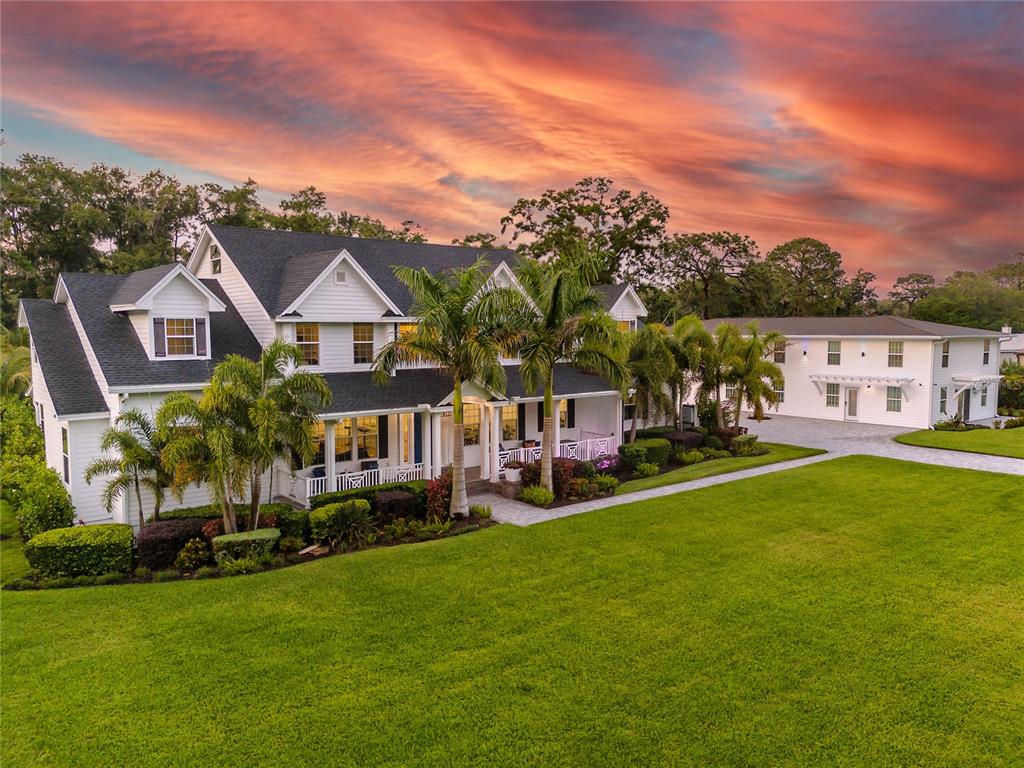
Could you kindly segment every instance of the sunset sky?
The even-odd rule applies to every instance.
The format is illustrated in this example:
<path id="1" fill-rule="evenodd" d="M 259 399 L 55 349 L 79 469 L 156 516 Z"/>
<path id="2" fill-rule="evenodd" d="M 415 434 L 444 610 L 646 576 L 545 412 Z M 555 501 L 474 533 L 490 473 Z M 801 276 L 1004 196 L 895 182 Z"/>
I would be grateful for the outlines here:
<path id="1" fill-rule="evenodd" d="M 48 154 L 83 166 L 100 160 L 146 170 L 159 166 L 189 181 L 259 181 L 272 204 L 285 192 L 312 184 L 327 192 L 331 206 L 376 215 L 391 223 L 413 217 L 435 242 L 479 230 L 495 231 L 514 199 L 572 183 L 585 175 L 605 175 L 633 190 L 647 189 L 671 207 L 671 231 L 729 229 L 753 235 L 764 251 L 793 236 L 816 236 L 843 253 L 848 271 L 861 266 L 877 272 L 883 285 L 911 269 L 944 275 L 955 269 L 989 267 L 1024 246 L 1024 4 L 473 4 L 155 3 L 2 3 L 4 162 L 24 152 Z"/>

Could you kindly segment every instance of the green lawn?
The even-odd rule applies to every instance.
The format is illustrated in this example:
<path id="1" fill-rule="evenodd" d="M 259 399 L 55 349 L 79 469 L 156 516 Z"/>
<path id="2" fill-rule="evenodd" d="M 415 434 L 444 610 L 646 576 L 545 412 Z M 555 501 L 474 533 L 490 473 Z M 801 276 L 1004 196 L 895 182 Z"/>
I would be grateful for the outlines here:
<path id="1" fill-rule="evenodd" d="M 701 463 L 679 468 L 653 477 L 630 480 L 620 485 L 616 490 L 616 495 L 663 486 L 770 464 L 827 453 L 823 450 L 783 444 L 761 443 L 769 449 L 769 453 L 758 456 L 740 457 L 725 459 L 706 460 Z"/>
<path id="2" fill-rule="evenodd" d="M 960 432 L 928 430 L 923 430 L 900 435 L 895 438 L 897 442 L 911 445 L 1009 457 L 1024 459 L 1024 427 L 1007 430 L 983 429 Z"/>
<path id="3" fill-rule="evenodd" d="M 419 545 L 372 550 L 260 575 L 217 580 L 3 594 L 2 764 L 13 766 L 381 765 L 664 766 L 1010 766 L 1024 754 L 1024 522 L 1020 507 L 1021 478 L 863 457 L 850 457 L 523 528 L 507 526 Z"/>
<path id="4" fill-rule="evenodd" d="M 28 572 L 29 567 L 23 553 L 23 545 L 13 511 L 5 500 L 0 499 L 0 583 L 5 584 L 20 578 Z"/>

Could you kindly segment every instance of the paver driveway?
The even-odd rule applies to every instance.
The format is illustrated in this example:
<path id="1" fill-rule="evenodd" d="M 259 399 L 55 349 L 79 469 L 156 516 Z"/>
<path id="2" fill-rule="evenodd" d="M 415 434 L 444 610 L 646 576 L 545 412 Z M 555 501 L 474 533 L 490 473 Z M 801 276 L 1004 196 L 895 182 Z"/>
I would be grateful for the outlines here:
<path id="1" fill-rule="evenodd" d="M 1020 475 L 1024 476 L 1024 460 L 904 445 L 894 441 L 894 436 L 913 430 L 903 427 L 892 427 L 859 423 L 776 416 L 760 423 L 746 419 L 743 424 L 765 441 L 826 449 L 827 454 L 764 466 L 616 496 L 598 499 L 549 510 L 535 507 L 490 493 L 474 496 L 471 502 L 491 505 L 495 520 L 516 525 L 529 525 L 557 518 L 734 481 L 852 454 L 864 454 L 961 468 Z"/>

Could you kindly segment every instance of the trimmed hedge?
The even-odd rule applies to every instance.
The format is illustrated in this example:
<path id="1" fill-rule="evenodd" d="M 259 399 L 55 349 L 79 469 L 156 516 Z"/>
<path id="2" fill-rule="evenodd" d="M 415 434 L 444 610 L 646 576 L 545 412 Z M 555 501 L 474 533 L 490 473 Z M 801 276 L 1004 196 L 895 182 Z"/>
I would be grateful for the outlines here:
<path id="1" fill-rule="evenodd" d="M 664 437 L 669 440 L 673 447 L 677 449 L 696 449 L 700 447 L 704 444 L 705 435 L 701 432 L 689 430 L 667 433 Z"/>
<path id="2" fill-rule="evenodd" d="M 375 500 L 376 514 L 381 521 L 386 522 L 397 518 L 412 519 L 417 518 L 418 508 L 416 498 L 413 494 L 406 491 L 394 490 L 396 491 L 383 491 L 378 493 Z"/>
<path id="3" fill-rule="evenodd" d="M 75 520 L 75 511 L 69 494 L 59 475 L 42 461 L 35 457 L 10 458 L 3 462 L 2 484 L 4 497 L 10 502 L 17 520 L 22 539 L 27 541 L 44 531 L 72 526 Z"/>
<path id="4" fill-rule="evenodd" d="M 132 571 L 132 527 L 125 524 L 103 524 L 52 529 L 38 534 L 27 543 L 24 550 L 25 557 L 34 570 L 47 577 L 70 577 L 84 575 L 95 576 L 113 572 L 126 573 Z"/>
<path id="5" fill-rule="evenodd" d="M 670 456 L 672 447 L 670 442 L 663 438 L 646 438 L 621 447 L 627 450 L 622 451 L 623 457 L 635 469 L 640 463 L 651 463 L 661 467 L 667 464 Z M 641 457 L 640 451 L 644 452 Z"/>
<path id="6" fill-rule="evenodd" d="M 414 481 L 390 483 L 344 491 L 329 492 L 315 496 L 309 501 L 312 509 L 361 498 L 369 503 L 373 514 L 377 514 L 376 503 L 377 494 L 390 491 L 403 491 L 413 494 L 416 499 L 417 509 L 417 517 L 425 519 L 427 514 L 427 480 L 412 480 Z"/>
<path id="7" fill-rule="evenodd" d="M 749 434 L 739 435 L 733 438 L 731 444 L 730 449 L 736 456 L 752 455 L 756 452 L 761 450 L 761 447 L 758 443 L 758 435 L 747 433 Z"/>
<path id="8" fill-rule="evenodd" d="M 261 517 L 264 512 L 275 515 L 277 519 L 277 527 L 281 532 L 282 538 L 294 538 L 306 542 L 310 540 L 310 534 L 309 511 L 293 508 L 285 504 L 270 504 L 261 509 Z M 271 507 L 276 508 L 271 511 Z"/>
<path id="9" fill-rule="evenodd" d="M 281 537 L 281 531 L 276 528 L 265 528 L 254 531 L 247 531 L 215 537 L 212 542 L 213 551 L 219 565 L 227 561 L 251 558 L 262 561 L 269 560 Z"/>
<path id="10" fill-rule="evenodd" d="M 638 430 L 636 434 L 637 440 L 651 438 L 663 437 L 667 434 L 675 431 L 674 427 L 670 425 L 646 428 Z"/>
<path id="11" fill-rule="evenodd" d="M 351 546 L 360 545 L 374 530 L 373 519 L 370 512 L 370 503 L 364 499 L 351 499 L 344 502 L 326 505 L 313 510 L 310 515 L 311 537 L 317 543 L 327 542 L 333 549 L 343 542 Z"/>
<path id="12" fill-rule="evenodd" d="M 206 520 L 199 518 L 180 518 L 150 523 L 141 529 L 137 538 L 139 564 L 153 571 L 168 569 L 173 566 L 179 553 L 191 539 L 203 538 L 203 528 Z"/>

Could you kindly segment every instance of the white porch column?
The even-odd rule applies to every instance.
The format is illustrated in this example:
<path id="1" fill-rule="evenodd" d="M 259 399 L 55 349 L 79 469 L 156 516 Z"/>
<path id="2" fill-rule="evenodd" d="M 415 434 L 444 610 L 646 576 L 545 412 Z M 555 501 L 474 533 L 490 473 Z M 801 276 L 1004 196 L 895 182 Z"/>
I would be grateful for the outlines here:
<path id="1" fill-rule="evenodd" d="M 443 464 L 442 460 L 441 441 L 441 413 L 436 412 L 431 415 L 431 426 L 430 435 L 432 447 L 431 454 L 433 463 L 431 473 L 432 479 L 440 476 Z"/>
<path id="2" fill-rule="evenodd" d="M 621 394 L 616 395 L 615 416 L 616 421 L 614 427 L 613 434 L 616 443 L 615 448 L 622 444 L 623 440 L 622 432 L 624 417 L 624 402 Z"/>
<path id="3" fill-rule="evenodd" d="M 560 409 L 561 399 L 556 397 L 553 401 L 552 438 L 553 458 L 559 457 L 559 450 L 561 434 L 560 421 Z"/>
<path id="4" fill-rule="evenodd" d="M 399 413 L 395 415 L 397 422 L 397 465 L 402 466 L 405 462 L 404 455 L 403 455 L 405 446 L 404 441 L 404 413 Z M 390 447 L 389 445 L 388 455 L 391 455 Z"/>
<path id="5" fill-rule="evenodd" d="M 493 436 L 490 453 L 486 458 L 490 465 L 490 477 L 493 482 L 497 482 L 500 476 L 499 455 L 499 451 L 501 444 L 502 435 L 501 431 L 502 427 L 501 422 L 501 406 L 492 406 L 491 413 L 491 431 Z"/>
<path id="6" fill-rule="evenodd" d="M 425 409 L 416 415 L 420 419 L 421 439 L 421 460 L 423 467 L 423 477 L 430 480 L 433 476 L 432 451 L 432 436 L 430 412 Z"/>
<path id="7" fill-rule="evenodd" d="M 483 481 L 489 479 L 490 473 L 490 464 L 489 460 L 491 439 L 490 430 L 489 406 L 485 403 L 479 403 L 480 412 L 480 439 L 481 455 L 480 476 Z"/>
<path id="8" fill-rule="evenodd" d="M 327 491 L 334 491 L 338 490 L 336 486 L 336 464 L 335 459 L 336 455 L 335 432 L 336 420 L 329 420 L 324 422 L 325 439 L 324 441 L 325 463 L 326 487 Z"/>

